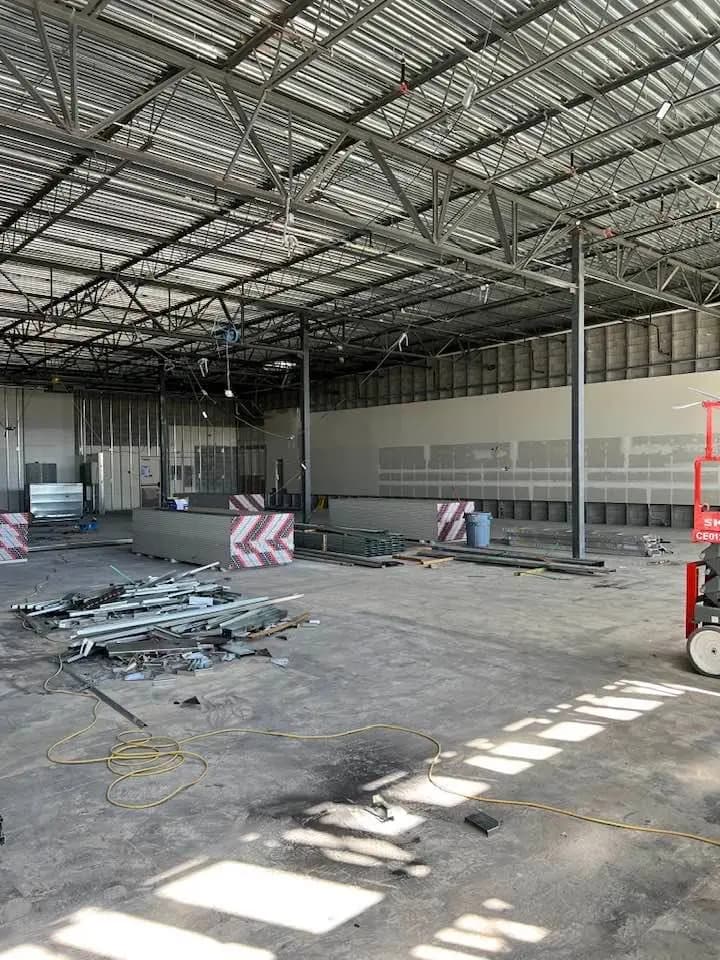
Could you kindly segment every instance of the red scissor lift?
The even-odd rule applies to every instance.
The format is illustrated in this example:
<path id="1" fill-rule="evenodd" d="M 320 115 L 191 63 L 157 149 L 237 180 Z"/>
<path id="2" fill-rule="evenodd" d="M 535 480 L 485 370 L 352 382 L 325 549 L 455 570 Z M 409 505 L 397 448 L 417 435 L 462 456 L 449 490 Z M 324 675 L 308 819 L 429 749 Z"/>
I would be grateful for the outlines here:
<path id="1" fill-rule="evenodd" d="M 705 453 L 694 460 L 694 511 L 692 541 L 706 545 L 701 560 L 689 562 L 686 566 L 685 627 L 688 654 L 694 667 L 698 672 L 710 676 L 720 676 L 720 510 L 712 508 L 703 496 L 703 467 L 708 464 L 714 464 L 720 469 L 720 454 L 714 450 L 714 412 L 720 408 L 720 401 L 702 401 L 706 416 Z"/>

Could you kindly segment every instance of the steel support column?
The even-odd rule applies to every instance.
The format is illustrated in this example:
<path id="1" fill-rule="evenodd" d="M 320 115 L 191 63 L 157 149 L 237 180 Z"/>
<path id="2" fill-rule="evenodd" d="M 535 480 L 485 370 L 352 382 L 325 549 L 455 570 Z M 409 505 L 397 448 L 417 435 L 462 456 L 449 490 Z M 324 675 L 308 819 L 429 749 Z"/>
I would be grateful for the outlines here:
<path id="1" fill-rule="evenodd" d="M 572 554 L 574 558 L 584 558 L 586 553 L 585 509 L 585 461 L 584 448 L 585 440 L 584 417 L 585 356 L 584 256 L 582 230 L 576 226 L 572 233 L 572 281 L 575 285 L 575 291 L 572 312 L 571 341 L 571 499 L 572 525 Z"/>
<path id="2" fill-rule="evenodd" d="M 311 456 L 310 413 L 310 374 L 309 351 L 309 340 L 306 321 L 302 323 L 302 383 L 301 416 L 302 433 L 301 440 L 301 464 L 303 521 L 306 523 L 310 522 L 312 507 Z"/>
<path id="3" fill-rule="evenodd" d="M 160 464 L 160 506 L 163 507 L 169 495 L 169 472 L 167 416 L 166 380 L 165 367 L 163 362 L 160 371 L 159 400 L 159 442 Z"/>

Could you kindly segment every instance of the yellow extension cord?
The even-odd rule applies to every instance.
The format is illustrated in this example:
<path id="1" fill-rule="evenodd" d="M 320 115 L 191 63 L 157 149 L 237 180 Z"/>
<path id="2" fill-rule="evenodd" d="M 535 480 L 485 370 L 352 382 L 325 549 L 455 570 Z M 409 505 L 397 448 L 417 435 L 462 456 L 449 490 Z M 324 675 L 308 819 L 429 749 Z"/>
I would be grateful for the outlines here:
<path id="1" fill-rule="evenodd" d="M 66 759 L 56 757 L 52 754 L 59 747 L 82 736 L 96 724 L 101 701 L 93 694 L 51 687 L 50 683 L 62 670 L 62 662 L 57 672 L 45 681 L 44 687 L 48 692 L 91 698 L 94 702 L 92 719 L 89 724 L 52 744 L 47 751 L 48 761 L 61 765 L 76 765 L 105 764 L 115 778 L 107 787 L 106 798 L 110 804 L 125 809 L 142 810 L 160 806 L 201 781 L 208 773 L 209 763 L 198 753 L 186 749 L 186 745 L 221 735 L 246 734 L 304 741 L 326 741 L 345 738 L 377 730 L 393 730 L 422 738 L 433 745 L 434 753 L 426 771 L 429 783 L 444 792 L 469 801 L 535 809 L 587 822 L 629 831 L 685 839 L 720 847 L 720 840 L 682 831 L 632 824 L 585 814 L 536 801 L 517 800 L 467 794 L 446 787 L 436 781 L 433 771 L 442 753 L 441 743 L 433 736 L 413 728 L 391 723 L 373 723 L 344 731 L 327 734 L 306 734 L 265 730 L 247 727 L 228 727 L 180 739 L 163 736 L 137 735 L 134 730 L 122 732 L 108 756 Z M 155 800 L 141 803 L 131 803 L 116 799 L 114 793 L 123 782 L 140 778 L 163 775 L 176 769 L 187 762 L 196 763 L 201 769 L 196 776 Z"/>

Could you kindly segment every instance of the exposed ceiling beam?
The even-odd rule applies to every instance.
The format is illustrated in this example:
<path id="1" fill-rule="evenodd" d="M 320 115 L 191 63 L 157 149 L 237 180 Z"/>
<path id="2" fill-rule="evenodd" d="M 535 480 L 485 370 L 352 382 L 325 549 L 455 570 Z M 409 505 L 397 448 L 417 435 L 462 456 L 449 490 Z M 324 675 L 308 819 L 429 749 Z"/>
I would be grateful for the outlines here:
<path id="1" fill-rule="evenodd" d="M 263 95 L 261 85 L 191 56 L 171 46 L 138 34 L 116 24 L 87 17 L 82 13 L 71 9 L 61 0 L 16 0 L 25 6 L 36 3 L 49 15 L 81 25 L 83 29 L 136 51 L 164 60 L 181 69 L 190 67 L 194 73 L 230 87 L 240 93 L 258 101 Z M 451 175 L 477 189 L 487 189 L 492 185 L 487 180 L 445 163 L 425 152 L 374 134 L 354 124 L 349 124 L 332 113 L 277 91 L 272 91 L 266 94 L 266 102 L 289 114 L 300 117 L 336 133 L 343 133 L 361 141 L 372 140 L 386 157 L 396 157 L 447 176 Z M 654 0 L 623 17 L 604 25 L 578 41 L 578 49 L 590 42 L 606 36 L 667 5 L 674 0 Z M 495 185 L 496 195 L 552 222 L 557 216 L 565 223 L 573 214 L 538 202 L 527 196 L 516 194 Z M 541 66 L 559 59 L 576 45 L 570 45 L 528 66 L 513 77 L 529 75 Z M 589 219 L 584 224 L 587 231 L 602 235 L 605 228 Z M 509 273 L 518 272 L 508 267 Z"/>
<path id="2" fill-rule="evenodd" d="M 201 183 L 230 196 L 254 199 L 274 210 L 285 210 L 285 200 L 278 194 L 235 179 L 224 181 L 222 177 L 188 164 L 114 143 L 99 142 L 70 131 L 64 131 L 37 120 L 0 110 L 0 123 L 13 129 L 17 129 L 77 148 L 91 150 L 123 160 L 129 160 L 139 167 L 164 172 L 190 183 Z M 399 244 L 405 244 L 430 256 L 430 260 L 448 258 L 500 271 L 542 285 L 571 288 L 571 281 L 505 263 L 492 255 L 468 251 L 456 244 L 430 240 L 397 227 L 389 227 L 348 214 L 328 204 L 310 203 L 306 201 L 294 201 L 294 211 L 317 222 L 327 223 L 346 231 L 372 234 Z"/>
<path id="3" fill-rule="evenodd" d="M 506 143 L 514 137 L 566 114 L 579 107 L 583 106 L 604 95 L 635 83 L 678 63 L 682 62 L 720 42 L 720 28 L 701 40 L 680 48 L 675 52 L 597 86 L 595 98 L 588 92 L 581 93 L 559 106 L 544 108 L 513 124 L 507 126 L 497 133 L 486 135 L 443 157 L 446 162 L 452 163 L 496 145 Z"/>
<path id="4" fill-rule="evenodd" d="M 227 65 L 231 70 L 246 59 L 276 34 L 282 31 L 289 22 L 313 4 L 316 0 L 294 0 L 281 11 L 271 17 L 269 22 L 244 42 L 240 46 L 227 60 Z"/>

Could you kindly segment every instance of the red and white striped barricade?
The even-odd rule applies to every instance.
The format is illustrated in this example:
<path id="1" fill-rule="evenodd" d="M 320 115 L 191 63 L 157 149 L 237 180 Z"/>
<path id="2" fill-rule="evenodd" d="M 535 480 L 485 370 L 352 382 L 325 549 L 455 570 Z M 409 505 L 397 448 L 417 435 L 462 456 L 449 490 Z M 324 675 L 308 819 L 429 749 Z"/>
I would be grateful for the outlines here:
<path id="1" fill-rule="evenodd" d="M 0 563 L 9 563 L 26 562 L 28 558 L 28 532 L 29 516 L 25 513 L 0 513 Z"/>
<path id="2" fill-rule="evenodd" d="M 475 511 L 475 501 L 454 501 L 437 503 L 437 541 L 452 541 L 465 539 L 465 515 Z"/>
<path id="3" fill-rule="evenodd" d="M 232 520 L 230 539 L 231 566 L 238 568 L 248 568 L 279 565 L 290 563 L 294 555 L 294 515 L 290 513 L 245 513 Z"/>
<path id="4" fill-rule="evenodd" d="M 241 494 L 231 495 L 229 499 L 229 509 L 238 512 L 260 512 L 264 510 L 265 506 L 265 501 L 264 494 Z"/>

